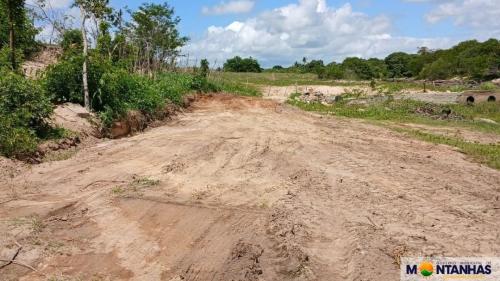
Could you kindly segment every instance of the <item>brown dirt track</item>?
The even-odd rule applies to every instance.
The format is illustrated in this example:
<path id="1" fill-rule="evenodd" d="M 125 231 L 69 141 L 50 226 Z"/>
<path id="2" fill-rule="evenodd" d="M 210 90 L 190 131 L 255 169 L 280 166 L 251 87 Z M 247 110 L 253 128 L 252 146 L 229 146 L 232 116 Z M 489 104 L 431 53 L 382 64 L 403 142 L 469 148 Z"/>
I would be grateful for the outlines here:
<path id="1" fill-rule="evenodd" d="M 354 120 L 320 117 L 269 101 L 221 95 L 199 99 L 190 111 L 169 124 L 129 138 L 102 142 L 81 151 L 71 159 L 17 169 L 12 178 L 2 173 L 0 184 L 0 258 L 9 259 L 17 250 L 16 241 L 24 247 L 16 260 L 36 267 L 36 272 L 15 264 L 0 269 L 0 280 L 142 280 L 373 280 L 378 281 L 399 280 L 399 256 L 500 256 L 500 172 L 470 161 L 462 154 L 449 147 L 416 141 L 382 128 Z"/>

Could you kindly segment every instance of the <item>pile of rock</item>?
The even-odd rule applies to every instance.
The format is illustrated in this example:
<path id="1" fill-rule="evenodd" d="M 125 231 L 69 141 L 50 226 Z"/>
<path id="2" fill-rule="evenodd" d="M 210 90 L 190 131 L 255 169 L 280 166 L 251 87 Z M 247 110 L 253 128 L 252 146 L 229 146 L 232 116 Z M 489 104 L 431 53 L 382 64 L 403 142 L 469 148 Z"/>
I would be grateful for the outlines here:
<path id="1" fill-rule="evenodd" d="M 334 103 L 338 101 L 340 97 L 338 96 L 328 96 L 319 91 L 315 91 L 311 88 L 306 92 L 302 94 L 299 98 L 302 101 L 308 103 L 320 103 L 329 105 Z"/>

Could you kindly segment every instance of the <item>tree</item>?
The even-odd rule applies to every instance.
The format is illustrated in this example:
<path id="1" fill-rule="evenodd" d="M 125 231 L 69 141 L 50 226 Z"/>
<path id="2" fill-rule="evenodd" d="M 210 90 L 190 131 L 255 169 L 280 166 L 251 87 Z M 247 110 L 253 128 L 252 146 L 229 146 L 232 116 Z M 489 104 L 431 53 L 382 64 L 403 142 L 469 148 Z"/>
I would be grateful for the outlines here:
<path id="1" fill-rule="evenodd" d="M 181 36 L 180 35 L 177 27 L 180 22 L 180 18 L 176 16 L 174 9 L 169 6 L 167 2 L 163 4 L 144 4 L 139 7 L 138 11 L 131 13 L 132 22 L 127 25 L 132 38 L 137 47 L 137 54 L 136 69 L 152 75 L 153 71 L 163 70 L 164 65 L 173 65 L 179 53 L 179 49 L 187 43 L 190 38 Z"/>
<path id="2" fill-rule="evenodd" d="M 60 45 L 65 53 L 72 52 L 77 52 L 81 53 L 83 49 L 83 40 L 81 31 L 77 29 L 70 29 L 72 30 L 68 30 L 63 33 L 62 38 Z"/>
<path id="3" fill-rule="evenodd" d="M 8 38 L 10 53 L 10 62 L 12 70 L 17 70 L 16 49 L 16 35 L 17 27 L 23 24 L 23 22 L 25 19 L 25 15 L 24 0 L 0 0 L 0 6 L 1 10 L 6 14 L 8 24 L 8 28 L 9 38 Z"/>
<path id="4" fill-rule="evenodd" d="M 229 59 L 225 62 L 223 67 L 224 71 L 231 72 L 261 72 L 262 70 L 258 61 L 252 58 L 253 57 L 246 58 L 242 58 L 238 56 L 235 57 L 230 59 Z"/>
<path id="5" fill-rule="evenodd" d="M 346 78 L 354 79 L 358 79 L 367 80 L 372 78 L 376 76 L 375 75 L 372 71 L 371 67 L 370 66 L 366 60 L 355 57 L 351 57 L 353 58 L 346 58 L 342 64 L 344 69 L 347 73 L 351 73 L 354 77 L 348 77 Z"/>
<path id="6" fill-rule="evenodd" d="M 61 9 L 54 8 L 50 0 L 31 0 L 27 5 L 31 11 L 33 15 L 39 23 L 45 23 L 50 29 L 49 44 L 56 40 L 61 38 L 67 30 L 71 29 L 70 26 L 72 26 L 74 18 Z M 44 38 L 45 40 L 48 38 Z"/>
<path id="7" fill-rule="evenodd" d="M 88 86 L 88 75 L 87 71 L 88 67 L 87 65 L 88 61 L 88 41 L 86 27 L 86 23 L 87 19 L 93 18 L 97 20 L 102 19 L 105 15 L 110 13 L 112 11 L 108 6 L 108 0 L 76 0 L 75 4 L 80 8 L 81 18 L 81 30 L 83 42 L 83 57 L 82 74 L 84 97 L 84 105 L 87 110 L 91 110 L 90 102 L 90 98 Z"/>
<path id="8" fill-rule="evenodd" d="M 318 74 L 323 71 L 324 66 L 324 62 L 321 60 L 311 60 L 310 62 L 305 64 L 304 66 L 304 70 L 303 71 L 307 73 L 313 73 Z"/>
<path id="9" fill-rule="evenodd" d="M 344 77 L 344 70 L 342 64 L 337 64 L 336 62 L 332 62 L 325 67 L 325 71 L 320 75 L 319 74 L 319 78 L 339 79 L 343 79 Z"/>
<path id="10" fill-rule="evenodd" d="M 209 73 L 209 63 L 207 59 L 202 59 L 200 65 L 200 75 L 205 78 L 207 78 Z"/>
<path id="11" fill-rule="evenodd" d="M 412 75 L 409 66 L 411 59 L 411 55 L 403 52 L 395 52 L 397 53 L 390 54 L 385 60 L 387 67 L 389 77 L 392 78 L 411 77 Z"/>

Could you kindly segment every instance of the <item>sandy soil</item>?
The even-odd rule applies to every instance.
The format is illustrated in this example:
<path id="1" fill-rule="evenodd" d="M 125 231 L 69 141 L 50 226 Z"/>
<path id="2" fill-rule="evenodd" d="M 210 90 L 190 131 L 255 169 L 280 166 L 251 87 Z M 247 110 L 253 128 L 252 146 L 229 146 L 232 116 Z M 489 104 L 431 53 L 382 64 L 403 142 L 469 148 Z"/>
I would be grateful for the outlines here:
<path id="1" fill-rule="evenodd" d="M 378 281 L 399 280 L 398 262 L 401 256 L 500 256 L 500 172 L 471 162 L 462 154 L 449 147 L 412 140 L 385 129 L 353 120 L 319 117 L 266 100 L 219 96 L 198 100 L 191 111 L 169 124 L 129 138 L 106 141 L 84 149 L 71 159 L 16 169 L 14 175 L 1 177 L 0 189 L 0 259 L 10 259 L 22 245 L 16 261 L 35 267 L 37 271 L 13 264 L 0 269 L 0 280 L 45 280 L 56 277 L 60 280 L 370 280 Z"/>
<path id="2" fill-rule="evenodd" d="M 266 86 L 261 89 L 264 98 L 278 101 L 283 102 L 287 100 L 289 96 L 295 93 L 305 93 L 311 90 L 314 92 L 320 92 L 327 96 L 338 96 L 343 94 L 347 90 L 359 89 L 368 94 L 374 94 L 370 88 L 365 86 L 350 87 L 342 86 L 336 86 L 314 85 L 308 85 L 296 86 Z"/>
<path id="3" fill-rule="evenodd" d="M 341 95 L 347 91 L 359 90 L 363 91 L 366 95 L 370 96 L 379 94 L 379 92 L 371 90 L 371 88 L 367 86 L 336 86 L 314 85 L 306 85 L 304 86 L 270 86 L 262 87 L 261 91 L 264 97 L 264 98 L 271 99 L 281 102 L 283 102 L 287 100 L 289 96 L 295 93 L 305 93 L 312 89 L 313 92 L 320 92 L 327 96 L 337 96 Z M 457 103 L 457 99 L 460 93 L 446 92 L 436 92 L 430 91 L 424 94 L 422 91 L 412 90 L 405 90 L 402 94 L 394 96 L 397 99 L 409 99 L 440 104 L 446 104 Z"/>

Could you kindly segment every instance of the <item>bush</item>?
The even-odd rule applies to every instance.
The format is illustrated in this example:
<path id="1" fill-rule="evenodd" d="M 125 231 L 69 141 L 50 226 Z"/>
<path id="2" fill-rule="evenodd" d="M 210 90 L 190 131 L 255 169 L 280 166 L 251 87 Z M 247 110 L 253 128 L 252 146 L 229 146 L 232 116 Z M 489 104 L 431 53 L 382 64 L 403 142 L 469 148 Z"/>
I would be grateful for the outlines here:
<path id="1" fill-rule="evenodd" d="M 480 89 L 483 90 L 492 91 L 490 90 L 494 90 L 498 87 L 496 85 L 491 82 L 485 82 L 480 85 Z"/>
<path id="2" fill-rule="evenodd" d="M 83 104 L 83 89 L 82 74 L 83 56 L 79 55 L 74 55 L 62 60 L 56 64 L 49 67 L 45 74 L 43 81 L 44 89 L 46 92 L 51 94 L 55 103 L 60 103 L 69 102 Z M 88 80 L 89 92 L 92 102 L 94 96 L 97 92 L 99 86 L 99 82 L 103 74 L 111 69 L 112 67 L 108 61 L 97 57 L 93 58 L 90 58 L 88 64 Z"/>
<path id="3" fill-rule="evenodd" d="M 15 156 L 19 156 L 26 155 L 32 153 L 36 150 L 37 146 L 37 138 L 33 130 L 27 127 L 18 127 L 17 121 L 10 117 L 4 115 L 0 115 L 0 153 L 8 157 Z"/>
<path id="4" fill-rule="evenodd" d="M 231 72 L 256 72 L 260 73 L 262 70 L 258 61 L 252 58 L 253 57 L 247 58 L 242 58 L 238 56 L 235 57 L 231 59 L 229 59 L 224 63 L 223 67 L 224 71 Z"/>
<path id="5" fill-rule="evenodd" d="M 19 156 L 30 153 L 35 151 L 37 142 L 39 136 L 45 134 L 47 129 L 46 120 L 52 112 L 52 106 L 50 102 L 50 98 L 46 96 L 39 85 L 20 76 L 10 72 L 1 74 L 0 83 L 0 152 L 7 156 Z"/>
<path id="6" fill-rule="evenodd" d="M 127 71 L 120 69 L 118 70 L 113 70 L 103 74 L 99 82 L 99 87 L 92 104 L 95 110 L 102 112 L 101 116 L 105 125 L 110 125 L 113 120 L 120 118 L 126 114 L 130 110 L 138 110 L 150 117 L 165 104 L 165 100 L 151 84 L 151 80 L 143 76 L 128 73 Z"/>
<path id="7" fill-rule="evenodd" d="M 113 120 L 120 119 L 130 110 L 138 110 L 150 118 L 156 113 L 163 108 L 168 100 L 181 106 L 184 94 L 193 90 L 200 92 L 218 91 L 218 89 L 203 76 L 177 73 L 160 73 L 154 80 L 143 75 L 133 74 L 122 68 L 114 67 L 110 61 L 105 59 L 99 59 L 99 55 L 90 59 L 88 64 L 89 74 L 88 78 L 91 106 L 94 111 L 99 112 L 102 120 L 106 126 L 110 126 Z M 43 84 L 45 91 L 52 94 L 54 103 L 70 102 L 83 104 L 82 68 L 83 58 L 79 55 L 70 55 L 48 69 L 43 80 Z"/>
<path id="8" fill-rule="evenodd" d="M 183 101 L 183 95 L 193 90 L 200 92 L 207 92 L 216 91 L 217 87 L 205 78 L 199 75 L 194 76 L 189 74 L 173 73 L 164 73 L 160 75 L 155 79 L 151 79 L 143 75 L 131 74 L 122 69 L 114 69 L 102 75 L 97 92 L 92 103 L 95 110 L 101 112 L 101 117 L 105 125 L 110 126 L 112 121 L 122 117 L 130 110 L 139 110 L 149 118 L 154 119 L 157 113 L 161 113 L 166 103 L 170 101 L 177 105 L 181 105 Z"/>

